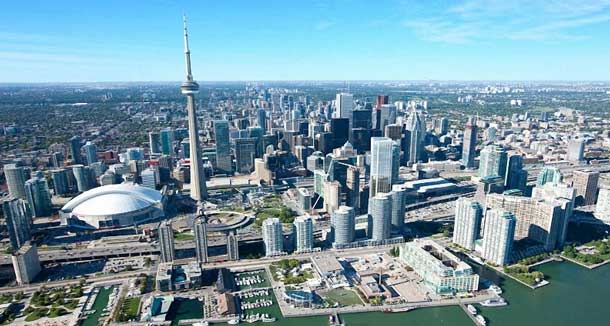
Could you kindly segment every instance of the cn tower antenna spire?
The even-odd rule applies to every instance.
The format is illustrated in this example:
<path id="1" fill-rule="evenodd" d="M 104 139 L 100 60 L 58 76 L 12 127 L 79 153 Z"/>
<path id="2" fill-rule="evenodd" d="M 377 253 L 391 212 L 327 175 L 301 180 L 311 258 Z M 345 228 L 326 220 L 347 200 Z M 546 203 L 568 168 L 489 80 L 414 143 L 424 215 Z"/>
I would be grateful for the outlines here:
<path id="1" fill-rule="evenodd" d="M 188 81 L 192 81 L 193 79 L 191 67 L 190 51 L 189 46 L 188 38 L 187 21 L 186 16 L 183 12 L 183 17 L 184 39 L 184 48 L 186 60 L 186 67 L 187 79 Z"/>

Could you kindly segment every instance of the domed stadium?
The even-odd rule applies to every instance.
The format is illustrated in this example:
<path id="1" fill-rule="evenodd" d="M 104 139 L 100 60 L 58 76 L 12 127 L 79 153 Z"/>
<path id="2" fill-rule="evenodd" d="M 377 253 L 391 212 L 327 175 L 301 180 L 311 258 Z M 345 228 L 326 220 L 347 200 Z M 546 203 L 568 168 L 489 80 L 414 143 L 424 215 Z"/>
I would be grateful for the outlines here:
<path id="1" fill-rule="evenodd" d="M 164 202 L 162 194 L 156 190 L 134 184 L 118 184 L 98 187 L 85 192 L 70 200 L 61 210 L 62 224 L 78 227 L 100 229 L 127 226 L 140 224 L 163 216 L 164 212 L 163 208 Z"/>

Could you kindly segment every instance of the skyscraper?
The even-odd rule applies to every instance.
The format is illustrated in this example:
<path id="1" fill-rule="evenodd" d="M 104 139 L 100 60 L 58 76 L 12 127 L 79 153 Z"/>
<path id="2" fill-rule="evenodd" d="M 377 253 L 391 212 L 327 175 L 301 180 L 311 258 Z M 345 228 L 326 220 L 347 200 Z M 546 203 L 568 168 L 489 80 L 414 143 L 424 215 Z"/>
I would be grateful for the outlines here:
<path id="1" fill-rule="evenodd" d="M 20 247 L 17 251 L 13 253 L 11 257 L 17 284 L 22 285 L 31 283 L 41 271 L 41 266 L 36 246 L 28 241 Z"/>
<path id="2" fill-rule="evenodd" d="M 405 213 L 407 197 L 407 190 L 404 186 L 400 185 L 395 185 L 392 187 L 391 196 L 392 201 L 391 226 L 398 230 L 402 230 L 405 220 Z"/>
<path id="3" fill-rule="evenodd" d="M 382 193 L 378 192 L 375 196 L 369 199 L 368 231 L 369 239 L 376 241 L 382 241 L 390 238 L 391 230 L 392 208 L 392 198 L 390 193 Z"/>
<path id="4" fill-rule="evenodd" d="M 573 181 L 572 185 L 576 192 L 577 199 L 576 200 L 577 204 L 585 206 L 594 205 L 596 201 L 598 184 L 600 173 L 596 171 L 583 170 L 585 171 L 574 171 L 572 175 L 573 177 Z"/>
<path id="5" fill-rule="evenodd" d="M 262 224 L 262 231 L 263 239 L 265 247 L 265 252 L 266 256 L 274 256 L 282 254 L 284 250 L 283 247 L 283 235 L 282 224 L 278 218 L 269 218 L 264 220 Z"/>
<path id="6" fill-rule="evenodd" d="M 158 233 L 160 252 L 160 258 L 161 262 L 172 262 L 175 258 L 174 239 L 172 226 L 171 221 L 164 221 L 160 223 L 158 229 Z"/>
<path id="7" fill-rule="evenodd" d="M 9 193 L 12 197 L 26 199 L 25 184 L 26 178 L 26 172 L 24 168 L 15 164 L 5 164 L 4 167 L 4 172 Z"/>
<path id="8" fill-rule="evenodd" d="M 205 173 L 203 169 L 198 129 L 195 102 L 195 95 L 199 90 L 199 85 L 193 79 L 191 68 L 190 50 L 188 44 L 188 36 L 186 22 L 186 17 L 184 17 L 184 42 L 186 65 L 186 79 L 181 85 L 182 94 L 186 95 L 187 99 L 188 122 L 188 126 L 190 146 L 190 173 L 191 177 L 190 190 L 190 197 L 198 202 L 200 202 L 208 197 L 207 191 Z"/>
<path id="9" fill-rule="evenodd" d="M 84 150 L 87 163 L 87 165 L 91 165 L 93 163 L 97 162 L 97 147 L 94 143 L 90 142 L 88 142 L 81 148 Z"/>
<path id="10" fill-rule="evenodd" d="M 60 196 L 65 195 L 71 192 L 70 188 L 69 179 L 69 174 L 70 172 L 66 169 L 57 169 L 51 171 L 51 176 L 53 185 L 54 193 L 55 195 Z"/>
<path id="11" fill-rule="evenodd" d="M 496 265 L 501 266 L 508 264 L 510 262 L 510 258 L 515 231 L 516 219 L 514 215 L 510 212 L 497 209 L 493 209 L 488 211 L 487 210 L 482 250 L 482 257 L 486 260 Z"/>
<path id="12" fill-rule="evenodd" d="M 349 139 L 351 129 L 349 125 L 350 125 L 350 121 L 346 118 L 333 118 L 330 122 L 330 130 L 332 134 L 333 140 L 333 148 L 339 148 L 345 144 Z"/>
<path id="13" fill-rule="evenodd" d="M 523 158 L 520 154 L 515 154 L 508 157 L 508 162 L 504 179 L 504 183 L 505 189 L 518 189 L 525 193 L 527 185 L 527 181 L 528 175 L 527 171 L 523 169 Z"/>
<path id="14" fill-rule="evenodd" d="M 257 113 L 257 125 L 261 128 L 266 132 L 267 128 L 267 115 L 265 110 L 261 108 L 259 108 L 256 113 Z"/>
<path id="15" fill-rule="evenodd" d="M 175 154 L 173 148 L 174 137 L 174 133 L 173 129 L 169 128 L 165 128 L 160 131 L 160 141 L 161 153 L 165 155 L 169 155 L 172 156 Z"/>
<path id="16" fill-rule="evenodd" d="M 546 250 L 550 251 L 560 247 L 564 240 L 562 237 L 565 235 L 563 228 L 567 223 L 568 212 L 565 211 L 570 208 L 566 202 L 552 198 L 548 199 L 506 195 L 500 194 L 487 194 L 485 204 L 488 209 L 496 209 L 510 212 L 516 217 L 515 233 L 515 240 L 521 240 L 526 238 L 540 243 Z M 484 232 L 487 232 L 487 219 L 484 222 Z M 483 239 L 487 235 L 483 233 Z"/>
<path id="17" fill-rule="evenodd" d="M 455 219 L 453 237 L 453 243 L 469 250 L 475 250 L 475 241 L 478 237 L 480 231 L 483 209 L 479 203 L 461 196 L 455 203 Z"/>
<path id="18" fill-rule="evenodd" d="M 355 207 L 353 208 L 358 209 L 359 205 L 360 179 L 360 171 L 357 167 L 353 166 L 347 167 L 346 180 L 345 193 L 346 191 L 346 206 Z"/>
<path id="19" fill-rule="evenodd" d="M 31 225 L 32 217 L 26 202 L 24 200 L 17 198 L 10 198 L 2 200 L 2 209 L 6 223 L 7 230 L 9 235 L 11 247 L 16 250 L 20 247 L 27 241 L 31 240 Z"/>
<path id="20" fill-rule="evenodd" d="M 236 172 L 243 174 L 247 174 L 251 173 L 254 169 L 254 161 L 256 154 L 256 138 L 237 138 L 234 140 L 235 146 Z"/>
<path id="21" fill-rule="evenodd" d="M 537 178 L 536 185 L 538 186 L 542 186 L 547 183 L 557 184 L 558 183 L 562 182 L 563 178 L 563 176 L 561 172 L 558 168 L 554 167 L 548 167 L 546 166 L 542 168 L 542 169 L 539 173 Z"/>
<path id="22" fill-rule="evenodd" d="M 313 222 L 310 216 L 300 216 L 295 219 L 293 223 L 294 230 L 295 252 L 307 252 L 312 250 L 314 245 L 313 228 Z"/>
<path id="23" fill-rule="evenodd" d="M 195 246 L 197 260 L 199 264 L 208 262 L 208 253 L 207 230 L 207 224 L 204 216 L 200 216 L 195 219 L 193 224 L 193 228 L 195 236 L 195 240 L 196 248 Z"/>
<path id="24" fill-rule="evenodd" d="M 334 237 L 333 246 L 339 246 L 346 245 L 354 241 L 355 237 L 355 212 L 353 207 L 341 206 L 331 214 L 331 225 L 332 233 Z"/>
<path id="25" fill-rule="evenodd" d="M 409 116 L 406 123 L 406 130 L 410 131 L 409 148 L 409 156 L 407 162 L 409 166 L 422 160 L 424 152 L 424 139 L 426 132 L 426 127 L 425 122 L 423 117 L 417 110 L 413 110 Z"/>
<path id="26" fill-rule="evenodd" d="M 70 154 L 73 164 L 83 164 L 82 159 L 80 149 L 81 151 L 82 142 L 81 138 L 78 136 L 73 136 L 69 141 L 69 146 Z"/>
<path id="27" fill-rule="evenodd" d="M 149 132 L 149 143 L 150 153 L 153 154 L 160 154 L 161 152 L 161 140 L 160 133 L 158 132 Z"/>
<path id="28" fill-rule="evenodd" d="M 476 145 L 477 141 L 477 129 L 476 122 L 473 117 L 469 117 L 468 121 L 465 127 L 464 137 L 463 141 L 462 164 L 468 169 L 474 168 L 475 166 Z"/>
<path id="29" fill-rule="evenodd" d="M 610 224 L 610 188 L 606 187 L 601 187 L 599 190 L 598 199 L 596 205 L 594 214 L 596 218 L 600 220 L 606 224 Z"/>
<path id="30" fill-rule="evenodd" d="M 353 95 L 348 93 L 340 93 L 336 95 L 335 107 L 336 105 L 336 117 L 339 118 L 349 119 L 349 127 L 351 131 L 352 123 L 353 116 L 352 115 L 354 102 L 353 104 Z"/>
<path id="31" fill-rule="evenodd" d="M 441 136 L 446 134 L 447 133 L 449 124 L 449 120 L 447 118 L 443 117 L 434 121 L 434 129 L 437 135 Z"/>
<path id="32" fill-rule="evenodd" d="M 230 174 L 233 172 L 230 146 L 229 129 L 229 125 L 228 121 L 224 120 L 215 120 L 214 123 L 214 129 L 216 148 L 216 169 L 225 174 Z"/>
<path id="33" fill-rule="evenodd" d="M 391 139 L 384 137 L 373 137 L 371 140 L 371 157 L 370 180 L 370 192 L 369 196 L 372 198 L 379 192 L 390 192 L 392 183 L 393 162 L 393 158 L 392 160 L 394 143 Z"/>
<path id="34" fill-rule="evenodd" d="M 506 172 L 507 160 L 507 154 L 505 150 L 501 146 L 495 145 L 488 145 L 481 151 L 480 158 L 480 162 L 478 174 L 479 178 L 484 178 L 498 176 L 504 178 Z"/>
<path id="35" fill-rule="evenodd" d="M 583 139 L 571 139 L 568 143 L 566 156 L 566 160 L 572 162 L 579 162 L 584 160 L 584 155 L 585 143 Z"/>
<path id="36" fill-rule="evenodd" d="M 26 195 L 27 201 L 30 207 L 32 217 L 37 217 L 50 216 L 52 213 L 52 208 L 51 197 L 46 179 L 38 177 L 27 180 L 25 186 Z"/>
<path id="37" fill-rule="evenodd" d="M 238 235 L 232 231 L 228 234 L 227 239 L 227 252 L 228 260 L 233 261 L 239 260 L 239 240 Z"/>
<path id="38" fill-rule="evenodd" d="M 557 248 L 563 248 L 567 234 L 568 224 L 572 216 L 576 198 L 576 191 L 571 187 L 564 183 L 547 183 L 542 186 L 537 186 L 533 188 L 532 194 L 532 198 L 556 203 L 557 205 L 561 207 L 561 211 L 563 215 L 559 218 L 558 225 Z"/>
<path id="39" fill-rule="evenodd" d="M 84 192 L 90 189 L 90 170 L 86 167 L 80 164 L 76 164 L 78 165 L 72 165 L 72 171 L 74 175 L 77 184 L 78 192 Z"/>

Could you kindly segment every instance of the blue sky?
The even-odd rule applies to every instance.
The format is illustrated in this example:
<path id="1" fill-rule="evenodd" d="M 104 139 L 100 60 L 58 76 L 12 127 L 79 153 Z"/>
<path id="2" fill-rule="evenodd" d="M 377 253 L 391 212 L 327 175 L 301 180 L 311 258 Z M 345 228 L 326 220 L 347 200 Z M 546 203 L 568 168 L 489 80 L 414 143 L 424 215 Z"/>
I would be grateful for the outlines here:
<path id="1" fill-rule="evenodd" d="M 219 0 L 213 1 L 125 0 L 55 1 L 1 1 L 0 6 L 0 82 L 127 81 L 178 81 L 184 78 L 181 15 L 186 10 L 189 21 L 194 76 L 198 80 L 478 80 L 610 80 L 610 1 L 547 0 L 509 1 L 487 0 L 446 1 L 426 0 L 322 0 L 316 1 L 282 0 Z"/>

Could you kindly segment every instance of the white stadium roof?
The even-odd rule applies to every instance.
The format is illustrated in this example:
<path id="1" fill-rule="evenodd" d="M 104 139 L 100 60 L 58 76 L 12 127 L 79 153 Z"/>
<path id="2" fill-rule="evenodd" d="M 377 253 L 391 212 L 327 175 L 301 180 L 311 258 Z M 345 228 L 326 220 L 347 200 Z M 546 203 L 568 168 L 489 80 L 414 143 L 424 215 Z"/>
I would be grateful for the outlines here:
<path id="1" fill-rule="evenodd" d="M 119 215 L 142 210 L 158 203 L 162 200 L 162 194 L 156 190 L 134 184 L 118 184 L 114 185 L 108 185 L 94 188 L 79 195 L 68 202 L 61 210 L 65 212 L 70 212 L 74 215 L 79 216 L 102 216 Z"/>

